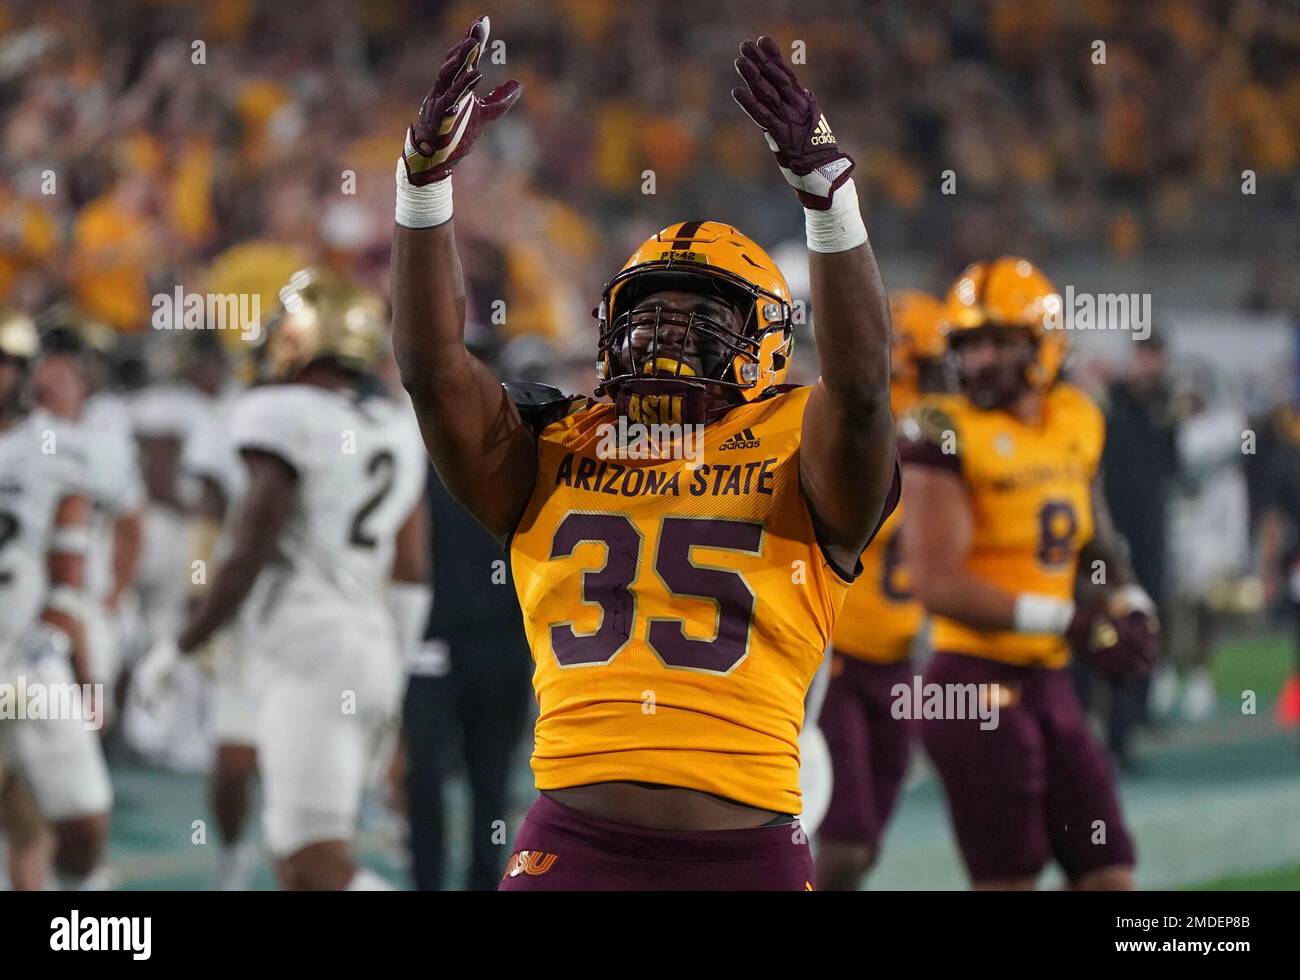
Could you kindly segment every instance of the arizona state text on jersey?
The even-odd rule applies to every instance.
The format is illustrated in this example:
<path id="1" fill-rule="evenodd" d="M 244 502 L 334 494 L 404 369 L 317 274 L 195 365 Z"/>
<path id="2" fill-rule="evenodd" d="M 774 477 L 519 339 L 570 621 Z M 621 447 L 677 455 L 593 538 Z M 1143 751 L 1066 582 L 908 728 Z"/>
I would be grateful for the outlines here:
<path id="1" fill-rule="evenodd" d="M 599 459 L 602 427 L 616 424 L 614 406 L 592 403 L 540 431 L 537 484 L 509 546 L 514 577 L 536 666 L 534 684 L 540 708 L 532 766 L 541 791 L 621 779 L 691 788 L 781 813 L 800 813 L 798 742 L 806 689 L 824 654 L 850 581 L 829 564 L 818 545 L 800 486 L 797 454 L 808 388 L 799 388 L 736 407 L 704 430 L 702 464 L 692 469 L 685 460 Z"/>

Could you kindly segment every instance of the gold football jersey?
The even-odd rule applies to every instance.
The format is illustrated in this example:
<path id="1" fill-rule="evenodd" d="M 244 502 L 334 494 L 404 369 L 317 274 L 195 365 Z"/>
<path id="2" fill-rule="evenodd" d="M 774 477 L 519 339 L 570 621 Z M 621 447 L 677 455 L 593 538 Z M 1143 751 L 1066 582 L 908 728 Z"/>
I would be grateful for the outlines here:
<path id="1" fill-rule="evenodd" d="M 909 574 L 902 560 L 901 520 L 903 507 L 901 503 L 884 524 L 862 557 L 863 571 L 848 592 L 834 630 L 832 644 L 837 653 L 878 664 L 894 664 L 909 656 L 913 641 L 923 625 L 924 611 L 920 602 L 913 596 Z"/>
<path id="2" fill-rule="evenodd" d="M 535 665 L 534 686 L 540 708 L 532 764 L 539 790 L 611 781 L 639 781 L 695 789 L 776 812 L 800 813 L 798 742 L 807 688 L 822 659 L 849 583 L 822 555 L 800 487 L 798 451 L 808 388 L 798 388 L 737 407 L 703 429 L 701 452 L 691 459 L 612 459 L 610 432 L 618 423 L 613 405 L 592 403 L 540 431 L 538 472 L 532 496 L 510 543 L 512 568 Z"/>
<path id="3" fill-rule="evenodd" d="M 1002 410 L 978 410 L 961 395 L 932 396 L 922 401 L 903 424 L 904 438 L 939 447 L 952 467 L 967 487 L 973 516 L 973 540 L 966 566 L 973 574 L 1012 593 L 1035 592 L 1063 599 L 1072 598 L 1078 554 L 1093 535 L 1092 484 L 1098 471 L 1104 440 L 1104 417 L 1091 400 L 1076 387 L 1059 382 L 1047 392 L 1041 423 L 1029 426 Z M 935 650 L 976 655 L 1013 664 L 1056 668 L 1069 662 L 1069 650 L 1064 637 L 977 629 L 937 614 L 933 617 L 932 642 Z"/>

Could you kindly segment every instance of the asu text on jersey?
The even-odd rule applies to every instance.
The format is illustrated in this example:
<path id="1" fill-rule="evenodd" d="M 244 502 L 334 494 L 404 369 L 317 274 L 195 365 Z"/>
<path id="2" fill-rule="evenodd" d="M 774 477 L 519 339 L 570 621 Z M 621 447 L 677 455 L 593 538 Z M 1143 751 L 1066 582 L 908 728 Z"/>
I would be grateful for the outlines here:
<path id="1" fill-rule="evenodd" d="M 615 422 L 612 405 L 589 405 L 540 432 L 538 482 L 510 545 L 513 571 L 536 667 L 534 681 L 540 709 L 533 766 L 539 790 L 611 781 L 642 781 L 702 790 L 763 809 L 799 813 L 798 746 L 805 691 L 822 658 L 849 583 L 829 565 L 818 546 L 800 487 L 797 452 L 808 389 L 801 388 L 735 408 L 705 430 L 702 464 L 692 469 L 683 460 L 600 460 L 596 453 L 601 427 Z"/>
<path id="2" fill-rule="evenodd" d="M 1047 391 L 1041 423 L 1031 426 L 1002 410 L 978 410 L 963 396 L 934 396 L 923 401 L 904 423 L 903 434 L 913 447 L 903 451 L 906 460 L 944 466 L 960 476 L 967 489 L 973 516 L 973 537 L 966 567 L 980 578 L 1013 593 L 1029 591 L 1066 599 L 1072 598 L 1078 553 L 1094 534 L 1091 487 L 1099 465 L 1104 439 L 1104 419 L 1098 409 L 1081 390 L 1061 382 Z M 979 656 L 1018 665 L 1061 667 L 1069 661 L 1069 650 L 1062 636 L 979 630 L 944 616 L 933 617 L 933 649 Z"/>

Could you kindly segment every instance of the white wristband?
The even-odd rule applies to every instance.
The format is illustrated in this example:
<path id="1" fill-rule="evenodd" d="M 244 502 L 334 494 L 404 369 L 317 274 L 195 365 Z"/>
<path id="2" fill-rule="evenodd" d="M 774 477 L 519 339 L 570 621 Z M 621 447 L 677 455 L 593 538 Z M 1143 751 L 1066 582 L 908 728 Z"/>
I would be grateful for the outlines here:
<path id="1" fill-rule="evenodd" d="M 1117 607 L 1125 611 L 1137 611 L 1154 620 L 1157 616 L 1157 610 L 1154 602 L 1146 591 L 1139 585 L 1134 582 L 1116 589 L 1110 597 L 1108 603 L 1112 608 Z"/>
<path id="2" fill-rule="evenodd" d="M 389 583 L 386 598 L 387 606 L 396 628 L 398 643 L 404 662 L 410 662 L 422 640 L 428 623 L 432 604 L 432 590 L 428 585 L 394 580 Z"/>
<path id="3" fill-rule="evenodd" d="M 65 554 L 84 554 L 88 547 L 90 540 L 90 528 L 85 525 L 63 525 L 55 528 L 50 536 L 50 545 L 49 550 L 54 553 Z"/>
<path id="4" fill-rule="evenodd" d="M 82 619 L 85 614 L 85 595 L 80 589 L 69 585 L 56 585 L 47 592 L 45 606 L 47 610 L 59 612 L 78 620 Z"/>
<path id="5" fill-rule="evenodd" d="M 403 159 L 398 159 L 395 178 L 396 184 L 396 198 L 395 219 L 397 224 L 410 228 L 427 228 L 442 224 L 451 219 L 453 214 L 452 183 L 450 176 L 424 186 L 410 184 Z"/>
<path id="6" fill-rule="evenodd" d="M 864 243 L 869 239 L 861 214 L 856 190 L 853 180 L 849 179 L 834 192 L 830 209 L 823 210 L 804 208 L 807 246 L 810 251 L 824 253 L 847 251 Z"/>
<path id="7" fill-rule="evenodd" d="M 1016 598 L 1013 616 L 1013 631 L 1020 633 L 1061 635 L 1065 633 L 1073 618 L 1076 605 L 1071 601 L 1034 593 L 1019 593 Z"/>

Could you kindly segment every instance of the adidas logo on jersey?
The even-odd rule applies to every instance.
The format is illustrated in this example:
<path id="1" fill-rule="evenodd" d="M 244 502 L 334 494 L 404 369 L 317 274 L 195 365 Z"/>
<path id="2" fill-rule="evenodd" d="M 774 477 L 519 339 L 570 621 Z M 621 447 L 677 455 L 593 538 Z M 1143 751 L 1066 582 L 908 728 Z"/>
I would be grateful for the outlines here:
<path id="1" fill-rule="evenodd" d="M 719 451 L 759 448 L 761 440 L 748 428 L 744 428 L 723 442 L 719 447 Z"/>
<path id="2" fill-rule="evenodd" d="M 836 140 L 823 113 L 820 118 L 818 123 L 812 134 L 810 141 L 813 146 L 832 144 L 836 144 Z"/>

